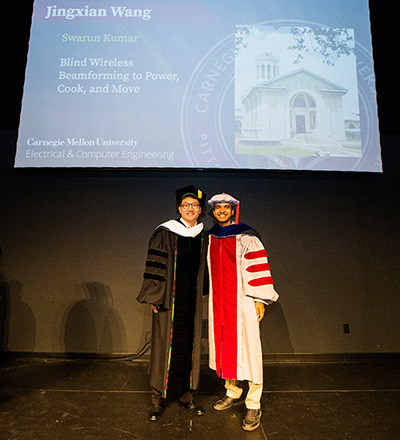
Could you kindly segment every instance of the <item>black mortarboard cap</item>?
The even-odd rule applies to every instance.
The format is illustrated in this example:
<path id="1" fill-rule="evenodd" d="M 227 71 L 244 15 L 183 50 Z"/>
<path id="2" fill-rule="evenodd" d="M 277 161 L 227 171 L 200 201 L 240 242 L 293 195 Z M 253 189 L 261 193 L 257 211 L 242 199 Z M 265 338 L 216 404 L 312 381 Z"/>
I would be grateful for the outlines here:
<path id="1" fill-rule="evenodd" d="M 205 206 L 206 194 L 192 185 L 188 186 L 180 189 L 176 191 L 176 203 L 179 205 L 184 198 L 187 197 L 191 197 L 197 199 L 201 207 Z"/>

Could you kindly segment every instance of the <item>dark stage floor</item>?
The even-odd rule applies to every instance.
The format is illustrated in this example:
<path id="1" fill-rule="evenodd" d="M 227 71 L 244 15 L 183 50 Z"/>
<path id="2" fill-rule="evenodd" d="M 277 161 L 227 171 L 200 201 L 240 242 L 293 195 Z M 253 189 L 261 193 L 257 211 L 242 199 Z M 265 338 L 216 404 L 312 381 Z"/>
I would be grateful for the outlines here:
<path id="1" fill-rule="evenodd" d="M 170 403 L 160 421 L 150 422 L 147 418 L 150 395 L 147 383 L 147 363 L 143 361 L 99 360 L 17 359 L 0 362 L 0 440 L 53 439 L 153 439 L 234 440 L 243 438 L 277 440 L 399 440 L 400 433 L 400 363 L 385 361 L 301 362 L 266 363 L 264 367 L 265 381 L 262 400 L 263 414 L 261 427 L 249 434 L 241 429 L 244 405 L 220 413 L 212 409 L 212 403 L 224 394 L 223 384 L 205 363 L 202 368 L 202 385 L 196 400 L 205 407 L 206 413 L 202 417 L 192 416 L 176 402 Z"/>

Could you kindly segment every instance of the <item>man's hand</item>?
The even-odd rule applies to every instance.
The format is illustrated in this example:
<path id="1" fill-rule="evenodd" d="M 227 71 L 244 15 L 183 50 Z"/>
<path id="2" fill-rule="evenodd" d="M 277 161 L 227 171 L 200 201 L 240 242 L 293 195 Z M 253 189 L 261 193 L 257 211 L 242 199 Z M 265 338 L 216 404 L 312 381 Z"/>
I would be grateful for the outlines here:
<path id="1" fill-rule="evenodd" d="M 158 314 L 159 312 L 157 306 L 153 304 L 151 304 L 151 308 L 154 314 Z"/>
<path id="2" fill-rule="evenodd" d="M 257 317 L 257 321 L 259 322 L 263 319 L 265 310 L 265 307 L 263 303 L 261 302 L 255 302 L 255 305 Z"/>

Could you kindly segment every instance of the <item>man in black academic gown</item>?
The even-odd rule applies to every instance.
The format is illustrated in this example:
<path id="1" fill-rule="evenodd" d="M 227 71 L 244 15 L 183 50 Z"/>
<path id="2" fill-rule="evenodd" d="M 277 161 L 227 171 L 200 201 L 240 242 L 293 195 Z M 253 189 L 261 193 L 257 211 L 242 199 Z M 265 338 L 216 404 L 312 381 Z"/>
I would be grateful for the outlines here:
<path id="1" fill-rule="evenodd" d="M 202 298 L 206 276 L 207 233 L 201 223 L 197 223 L 206 195 L 192 185 L 176 191 L 176 201 L 181 218 L 165 222 L 156 228 L 150 240 L 142 288 L 137 298 L 138 302 L 150 304 L 152 309 L 152 346 L 150 364 L 150 385 L 153 391 L 149 420 L 156 421 L 163 415 L 165 399 L 177 398 L 189 410 L 198 415 L 202 415 L 205 411 L 193 401 L 193 392 L 199 385 L 202 323 Z"/>

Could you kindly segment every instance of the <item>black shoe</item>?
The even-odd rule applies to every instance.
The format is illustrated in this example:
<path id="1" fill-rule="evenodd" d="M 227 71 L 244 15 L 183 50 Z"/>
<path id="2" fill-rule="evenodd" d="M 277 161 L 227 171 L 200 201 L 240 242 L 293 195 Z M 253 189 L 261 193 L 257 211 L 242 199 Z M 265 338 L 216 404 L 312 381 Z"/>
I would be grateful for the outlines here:
<path id="1" fill-rule="evenodd" d="M 148 416 L 150 421 L 157 421 L 162 415 L 164 411 L 164 408 L 160 405 L 156 404 L 151 406 Z"/>
<path id="2" fill-rule="evenodd" d="M 256 429 L 260 426 L 260 422 L 261 416 L 262 414 L 261 409 L 247 409 L 246 415 L 242 423 L 242 428 L 246 431 L 252 431 Z"/>
<path id="3" fill-rule="evenodd" d="M 204 410 L 201 406 L 197 405 L 194 401 L 190 401 L 192 402 L 182 403 L 185 408 L 186 409 L 195 415 L 199 416 L 203 415 L 205 411 Z"/>
<path id="4" fill-rule="evenodd" d="M 213 404 L 214 409 L 219 411 L 228 409 L 234 406 L 242 404 L 245 400 L 243 398 L 235 399 L 225 395 L 224 397 Z"/>

